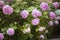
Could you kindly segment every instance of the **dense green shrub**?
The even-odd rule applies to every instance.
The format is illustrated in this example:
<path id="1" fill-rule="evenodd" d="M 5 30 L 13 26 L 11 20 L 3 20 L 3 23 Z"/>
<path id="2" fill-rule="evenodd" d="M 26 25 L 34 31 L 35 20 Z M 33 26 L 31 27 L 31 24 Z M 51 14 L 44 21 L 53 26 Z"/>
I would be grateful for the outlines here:
<path id="1" fill-rule="evenodd" d="M 4 34 L 2 36 L 4 35 L 4 38 L 3 38 L 4 40 L 47 40 L 47 35 L 49 35 L 50 32 L 53 28 L 52 26 L 53 26 L 54 22 L 58 24 L 58 21 L 57 20 L 55 20 L 56 15 L 55 14 L 54 11 L 60 6 L 58 6 L 59 4 L 57 5 L 57 7 L 54 6 L 52 6 L 52 4 L 51 3 L 48 4 L 47 2 L 43 2 L 44 3 L 44 5 L 46 4 L 47 6 L 46 7 L 40 6 L 40 2 L 38 0 L 24 0 L 24 1 L 20 1 L 18 0 L 16 1 L 16 0 L 13 0 L 13 1 L 6 1 L 6 0 L 4 0 L 4 2 L 0 2 L 0 4 L 3 4 L 3 7 L 0 8 L 0 33 Z M 34 13 L 37 13 L 37 14 L 34 14 Z M 48 33 L 48 30 L 49 30 L 49 33 Z M 48 5 L 50 5 L 49 7 Z M 42 3 L 41 4 L 42 4 Z M 1 6 L 1 5 L 0 6 Z M 43 8 L 42 7 L 43 7 Z M 55 8 L 54 7 L 55 7 Z M 44 8 L 45 8 L 45 9 Z M 32 13 L 33 13 L 33 14 Z M 36 16 L 37 15 L 37 16 Z M 47 33 L 48 33 L 48 34 Z M 1 35 L 1 34 L 0 34 Z M 1 40 L 2 40 L 2 39 Z"/>

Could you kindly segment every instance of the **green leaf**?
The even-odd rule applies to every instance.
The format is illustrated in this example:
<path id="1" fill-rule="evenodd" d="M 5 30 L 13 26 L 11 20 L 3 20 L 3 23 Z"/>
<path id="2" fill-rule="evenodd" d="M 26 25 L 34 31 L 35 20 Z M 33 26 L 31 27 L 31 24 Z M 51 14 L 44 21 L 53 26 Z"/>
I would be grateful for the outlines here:
<path id="1" fill-rule="evenodd" d="M 33 8 L 34 9 L 36 8 L 33 6 L 29 7 L 27 10 L 30 12 L 32 12 Z"/>
<path id="2" fill-rule="evenodd" d="M 34 37 L 33 36 L 30 32 L 29 37 L 30 38 Z"/>
<path id="3" fill-rule="evenodd" d="M 8 28 L 6 27 L 5 27 L 0 30 L 5 34 Z"/>
<path id="4" fill-rule="evenodd" d="M 15 29 L 15 31 L 18 27 L 12 23 L 11 22 L 10 27 Z"/>

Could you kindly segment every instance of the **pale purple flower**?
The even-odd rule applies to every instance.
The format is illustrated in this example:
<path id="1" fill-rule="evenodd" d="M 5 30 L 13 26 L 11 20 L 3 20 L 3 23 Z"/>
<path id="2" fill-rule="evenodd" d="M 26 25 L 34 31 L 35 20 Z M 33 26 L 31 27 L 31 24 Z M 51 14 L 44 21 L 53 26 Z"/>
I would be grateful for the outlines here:
<path id="1" fill-rule="evenodd" d="M 32 25 L 38 25 L 40 21 L 40 19 L 38 18 L 36 18 L 31 21 Z"/>
<path id="2" fill-rule="evenodd" d="M 55 24 L 59 24 L 59 21 L 54 21 Z"/>
<path id="3" fill-rule="evenodd" d="M 39 31 L 43 31 L 47 28 L 45 27 L 41 27 L 40 26 Z"/>
<path id="4" fill-rule="evenodd" d="M 45 36 L 42 34 L 38 37 L 44 40 Z"/>
<path id="5" fill-rule="evenodd" d="M 0 1 L 0 8 L 3 8 L 4 4 L 5 5 L 4 1 Z"/>
<path id="6" fill-rule="evenodd" d="M 54 18 L 57 20 L 60 20 L 60 16 L 58 16 Z"/>
<path id="7" fill-rule="evenodd" d="M 3 13 L 7 15 L 11 15 L 13 12 L 13 8 L 11 6 L 7 5 L 6 4 L 3 8 Z"/>
<path id="8" fill-rule="evenodd" d="M 53 25 L 53 21 L 49 21 L 48 24 L 48 25 L 52 26 Z"/>
<path id="9" fill-rule="evenodd" d="M 50 9 L 49 8 L 48 3 L 46 2 L 42 2 L 40 5 L 40 7 L 42 10 L 43 11 Z"/>
<path id="10" fill-rule="evenodd" d="M 7 33 L 7 34 L 11 36 L 14 35 L 15 32 L 13 28 L 8 28 Z"/>
<path id="11" fill-rule="evenodd" d="M 50 19 L 54 19 L 56 16 L 54 12 L 51 12 L 49 13 Z"/>
<path id="12" fill-rule="evenodd" d="M 58 2 L 54 2 L 53 5 L 53 7 L 57 9 L 58 7 L 59 9 L 59 3 Z"/>
<path id="13" fill-rule="evenodd" d="M 20 14 L 22 18 L 27 18 L 29 16 L 29 12 L 27 10 L 23 10 Z"/>
<path id="14" fill-rule="evenodd" d="M 3 40 L 4 38 L 4 37 L 3 33 L 0 33 L 0 40 Z"/>
<path id="15" fill-rule="evenodd" d="M 32 12 L 32 16 L 35 17 L 42 16 L 42 12 L 36 9 L 35 8 Z"/>

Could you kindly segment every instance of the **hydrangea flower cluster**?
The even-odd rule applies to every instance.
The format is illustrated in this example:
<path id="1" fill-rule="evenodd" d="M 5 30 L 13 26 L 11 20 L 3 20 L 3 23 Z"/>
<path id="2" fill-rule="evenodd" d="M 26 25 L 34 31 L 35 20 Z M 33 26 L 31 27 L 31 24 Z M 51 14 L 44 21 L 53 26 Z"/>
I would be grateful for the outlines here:
<path id="1" fill-rule="evenodd" d="M 53 22 L 56 24 L 59 24 L 59 22 L 57 21 Z"/>
<path id="2" fill-rule="evenodd" d="M 56 16 L 54 12 L 50 12 L 49 15 L 51 19 L 54 19 Z"/>
<path id="3" fill-rule="evenodd" d="M 20 14 L 22 17 L 22 18 L 26 18 L 30 15 L 29 14 L 27 10 L 23 10 Z"/>
<path id="4" fill-rule="evenodd" d="M 0 40 L 3 40 L 4 38 L 4 37 L 3 33 L 0 33 Z"/>
<path id="5" fill-rule="evenodd" d="M 55 9 L 59 8 L 59 3 L 58 2 L 54 2 L 53 5 L 53 6 Z"/>
<path id="6" fill-rule="evenodd" d="M 38 25 L 40 21 L 40 19 L 38 18 L 36 18 L 31 21 L 32 25 Z"/>
<path id="7" fill-rule="evenodd" d="M 44 40 L 45 36 L 44 35 L 40 35 L 39 37 Z"/>
<path id="8" fill-rule="evenodd" d="M 45 30 L 47 28 L 45 27 L 40 27 L 39 30 L 40 32 Z"/>
<path id="9" fill-rule="evenodd" d="M 3 8 L 4 4 L 5 5 L 4 1 L 0 1 L 0 8 Z"/>
<path id="10" fill-rule="evenodd" d="M 44 2 L 43 1 L 40 5 L 40 7 L 42 10 L 43 11 L 50 9 L 49 8 L 48 3 Z"/>
<path id="11" fill-rule="evenodd" d="M 7 31 L 7 34 L 11 36 L 14 35 L 15 32 L 13 28 L 9 28 Z"/>
<path id="12" fill-rule="evenodd" d="M 36 9 L 35 8 L 32 12 L 32 16 L 35 17 L 37 17 L 42 16 L 42 12 Z"/>
<path id="13" fill-rule="evenodd" d="M 3 8 L 3 13 L 7 15 L 11 15 L 13 12 L 13 8 L 8 5 L 5 5 Z"/>
<path id="14" fill-rule="evenodd" d="M 48 23 L 51 27 L 53 25 L 53 21 L 49 21 Z"/>
<path id="15" fill-rule="evenodd" d="M 32 32 L 31 31 L 30 27 L 29 26 L 28 28 L 23 30 L 23 32 L 24 34 Z"/>

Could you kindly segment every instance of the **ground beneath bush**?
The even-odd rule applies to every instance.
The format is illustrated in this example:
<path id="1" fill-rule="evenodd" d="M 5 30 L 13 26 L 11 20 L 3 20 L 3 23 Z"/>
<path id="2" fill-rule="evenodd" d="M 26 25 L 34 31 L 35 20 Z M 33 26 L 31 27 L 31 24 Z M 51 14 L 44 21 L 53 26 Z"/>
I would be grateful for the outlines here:
<path id="1" fill-rule="evenodd" d="M 60 38 L 56 38 L 54 39 L 48 39 L 51 40 L 60 40 Z"/>

